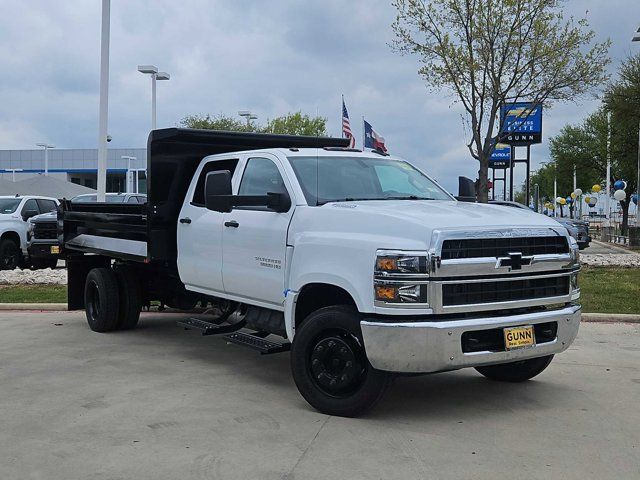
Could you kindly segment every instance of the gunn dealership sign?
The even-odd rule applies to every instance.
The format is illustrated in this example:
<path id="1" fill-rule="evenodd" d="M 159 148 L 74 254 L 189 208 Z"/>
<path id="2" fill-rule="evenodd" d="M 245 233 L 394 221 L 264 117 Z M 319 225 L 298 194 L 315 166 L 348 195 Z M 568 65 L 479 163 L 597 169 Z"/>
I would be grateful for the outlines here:
<path id="1" fill-rule="evenodd" d="M 523 146 L 540 143 L 542 142 L 542 106 L 533 104 L 528 102 L 517 102 L 503 105 L 500 110 L 501 138 L 501 143 L 518 146 Z"/>

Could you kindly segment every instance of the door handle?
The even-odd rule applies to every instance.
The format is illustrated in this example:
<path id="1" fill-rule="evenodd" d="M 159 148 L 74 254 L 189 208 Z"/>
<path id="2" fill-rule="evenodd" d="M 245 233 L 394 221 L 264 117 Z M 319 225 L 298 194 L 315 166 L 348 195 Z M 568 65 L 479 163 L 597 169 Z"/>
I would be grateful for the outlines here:
<path id="1" fill-rule="evenodd" d="M 191 219 L 188 217 L 183 217 L 185 218 L 180 218 L 179 221 L 182 224 L 191 224 Z"/>
<path id="2" fill-rule="evenodd" d="M 239 227 L 239 223 L 237 221 L 233 220 L 232 221 L 228 221 L 224 222 L 224 226 L 226 227 L 230 227 L 237 228 Z"/>

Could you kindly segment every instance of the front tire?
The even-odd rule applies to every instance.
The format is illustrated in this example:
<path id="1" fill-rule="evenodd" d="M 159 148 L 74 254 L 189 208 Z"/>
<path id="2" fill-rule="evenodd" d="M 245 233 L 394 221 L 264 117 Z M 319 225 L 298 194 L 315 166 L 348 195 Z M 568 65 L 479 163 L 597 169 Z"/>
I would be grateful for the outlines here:
<path id="1" fill-rule="evenodd" d="M 22 256 L 19 245 L 18 245 L 12 240 L 8 238 L 0 241 L 0 270 L 12 270 L 18 267 L 22 260 Z"/>
<path id="2" fill-rule="evenodd" d="M 119 301 L 119 296 L 118 283 L 115 272 L 110 268 L 94 268 L 89 273 L 86 278 L 84 295 L 86 316 L 90 329 L 96 332 L 108 332 L 116 329 L 118 325 Z"/>
<path id="3" fill-rule="evenodd" d="M 503 364 L 481 367 L 476 367 L 477 371 L 486 377 L 492 380 L 516 383 L 528 380 L 536 376 L 546 369 L 553 359 L 553 355 L 547 356 Z"/>
<path id="4" fill-rule="evenodd" d="M 298 389 L 307 402 L 322 413 L 339 416 L 352 417 L 365 413 L 379 401 L 392 382 L 391 374 L 374 369 L 367 359 L 360 327 L 360 318 L 353 308 L 346 306 L 333 306 L 320 309 L 308 316 L 294 337 L 291 352 L 291 367 L 294 380 Z"/>

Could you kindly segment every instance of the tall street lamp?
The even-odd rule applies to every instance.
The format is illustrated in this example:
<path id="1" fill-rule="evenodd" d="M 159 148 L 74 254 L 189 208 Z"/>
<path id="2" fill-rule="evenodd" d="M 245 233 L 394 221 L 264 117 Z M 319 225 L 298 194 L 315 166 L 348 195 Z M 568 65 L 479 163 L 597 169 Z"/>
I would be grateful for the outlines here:
<path id="1" fill-rule="evenodd" d="M 238 115 L 246 118 L 247 126 L 248 130 L 250 128 L 252 119 L 253 120 L 257 120 L 258 116 L 248 110 L 240 110 L 242 111 L 238 111 Z"/>
<path id="2" fill-rule="evenodd" d="M 48 176 L 48 150 L 54 148 L 56 146 L 45 143 L 37 143 L 36 146 L 41 147 L 44 149 L 44 172 L 45 176 Z"/>
<path id="3" fill-rule="evenodd" d="M 636 228 L 640 228 L 640 123 L 639 126 L 638 152 L 637 180 L 636 191 Z M 633 38 L 632 37 L 632 42 L 640 42 L 640 28 L 638 28 Z"/>
<path id="4" fill-rule="evenodd" d="M 151 112 L 152 120 L 152 130 L 156 130 L 156 80 L 170 80 L 170 75 L 165 72 L 158 72 L 158 68 L 153 65 L 138 65 L 138 71 L 143 74 L 147 74 L 151 76 L 152 94 L 152 114 Z"/>

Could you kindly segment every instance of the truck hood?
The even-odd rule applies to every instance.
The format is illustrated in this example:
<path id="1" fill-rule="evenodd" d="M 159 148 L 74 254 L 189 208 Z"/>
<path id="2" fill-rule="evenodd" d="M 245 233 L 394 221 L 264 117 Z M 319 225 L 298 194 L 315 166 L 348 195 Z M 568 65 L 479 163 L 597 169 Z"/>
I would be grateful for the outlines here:
<path id="1" fill-rule="evenodd" d="M 365 201 L 338 203 L 329 204 L 334 208 L 346 207 L 363 214 L 373 214 L 382 221 L 382 217 L 390 217 L 434 229 L 460 228 L 523 227 L 553 227 L 558 228 L 558 223 L 552 219 L 532 211 L 496 205 L 463 202 L 430 200 L 426 201 L 394 200 L 386 201 Z"/>

